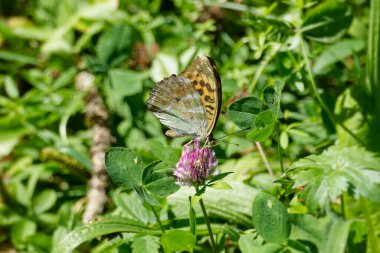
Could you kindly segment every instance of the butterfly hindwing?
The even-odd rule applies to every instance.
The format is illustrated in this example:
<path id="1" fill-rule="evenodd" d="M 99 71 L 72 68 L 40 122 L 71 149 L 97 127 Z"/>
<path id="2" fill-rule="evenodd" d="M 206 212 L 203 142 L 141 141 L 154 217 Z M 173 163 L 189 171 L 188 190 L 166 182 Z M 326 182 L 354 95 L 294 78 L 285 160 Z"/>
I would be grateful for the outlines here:
<path id="1" fill-rule="evenodd" d="M 196 136 L 201 136 L 205 135 L 208 124 L 205 110 L 202 104 L 202 101 L 199 94 L 192 84 L 190 80 L 180 76 L 173 75 L 157 83 L 151 92 L 147 104 L 148 104 L 148 108 L 160 121 L 164 125 L 170 129 L 166 134 L 172 137 L 187 136 L 187 135 Z"/>
<path id="2" fill-rule="evenodd" d="M 216 66 L 214 62 L 210 57 L 202 56 L 197 56 L 194 60 L 187 68 L 187 69 L 179 75 L 188 78 L 199 94 L 202 102 L 202 104 L 206 113 L 207 123 L 206 131 L 205 135 L 210 136 L 216 124 L 220 111 L 222 98 L 221 97 L 222 92 L 221 87 L 221 81 Z"/>

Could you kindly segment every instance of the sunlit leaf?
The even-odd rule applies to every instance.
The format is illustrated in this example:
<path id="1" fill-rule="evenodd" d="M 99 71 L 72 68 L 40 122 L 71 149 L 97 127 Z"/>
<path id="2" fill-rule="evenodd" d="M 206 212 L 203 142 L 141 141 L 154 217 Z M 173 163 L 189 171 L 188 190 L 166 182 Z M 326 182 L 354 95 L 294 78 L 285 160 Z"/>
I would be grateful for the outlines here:
<path id="1" fill-rule="evenodd" d="M 231 104 L 229 108 L 228 109 L 228 113 L 233 122 L 237 125 L 242 129 L 250 128 L 251 127 L 256 116 L 261 112 L 262 106 L 262 101 L 257 98 L 253 97 L 246 97 L 241 99 L 240 99 Z"/>
<path id="2" fill-rule="evenodd" d="M 133 152 L 126 148 L 116 147 L 117 148 L 112 148 L 106 152 L 105 158 L 105 162 L 107 170 L 113 182 L 128 189 L 132 189 L 134 184 L 142 184 L 142 176 L 144 165 L 140 157 L 139 157 Z"/>
<path id="3" fill-rule="evenodd" d="M 268 242 L 276 243 L 281 244 L 286 243 L 289 237 L 291 227 L 287 212 L 286 206 L 270 194 L 262 192 L 257 195 L 253 203 L 252 210 L 252 221 L 255 228 L 260 235 Z"/>
<path id="4" fill-rule="evenodd" d="M 196 239 L 194 235 L 191 233 L 187 231 L 177 230 L 171 230 L 164 233 L 161 237 L 161 243 L 164 249 L 168 251 L 168 252 L 177 251 L 187 251 L 191 252 L 195 246 Z"/>
<path id="5" fill-rule="evenodd" d="M 350 185 L 353 191 L 353 195 L 356 199 L 362 196 L 377 202 L 380 202 L 380 170 L 380 161 L 374 154 L 362 148 L 356 147 L 350 147 L 332 146 L 320 155 L 313 155 L 299 160 L 291 165 L 287 173 L 296 181 L 292 188 L 305 187 L 300 194 L 306 196 L 306 203 L 311 210 L 317 207 L 326 208 L 331 200 L 332 202 L 347 190 Z"/>

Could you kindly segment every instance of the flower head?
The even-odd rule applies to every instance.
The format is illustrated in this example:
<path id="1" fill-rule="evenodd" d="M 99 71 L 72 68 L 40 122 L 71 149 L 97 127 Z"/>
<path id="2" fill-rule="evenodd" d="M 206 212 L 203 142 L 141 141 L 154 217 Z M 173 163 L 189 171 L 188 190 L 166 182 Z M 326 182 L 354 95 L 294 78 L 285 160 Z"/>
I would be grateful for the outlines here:
<path id="1" fill-rule="evenodd" d="M 204 147 L 200 148 L 200 144 L 199 140 L 195 139 L 193 143 L 188 143 L 183 147 L 182 154 L 180 160 L 177 164 L 173 172 L 177 179 L 177 184 L 190 186 L 193 185 L 200 185 L 204 184 L 207 179 L 211 176 L 219 175 L 219 170 L 217 166 L 218 162 L 213 151 L 209 147 Z"/>

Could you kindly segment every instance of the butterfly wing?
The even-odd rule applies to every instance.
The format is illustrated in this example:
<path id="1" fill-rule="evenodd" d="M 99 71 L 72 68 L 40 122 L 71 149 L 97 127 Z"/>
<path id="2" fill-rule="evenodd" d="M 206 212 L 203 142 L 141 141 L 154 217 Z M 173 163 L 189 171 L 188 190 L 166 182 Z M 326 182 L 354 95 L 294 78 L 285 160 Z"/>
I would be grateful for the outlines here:
<path id="1" fill-rule="evenodd" d="M 180 76 L 173 75 L 164 79 L 156 84 L 150 94 L 150 96 L 147 102 L 148 108 L 160 121 L 164 125 L 171 129 L 165 133 L 169 136 L 172 137 L 188 136 L 190 135 L 195 137 L 203 135 L 206 131 L 208 124 L 205 110 L 204 108 L 199 94 L 192 84 L 190 80 Z"/>
<path id="2" fill-rule="evenodd" d="M 180 76 L 185 77 L 190 80 L 192 84 L 200 96 L 204 109 L 206 113 L 207 122 L 207 126 L 204 133 L 202 133 L 202 137 L 209 137 L 211 134 L 217 122 L 220 111 L 222 98 L 222 94 L 221 81 L 216 66 L 214 62 L 210 57 L 202 56 L 197 56 L 194 60 Z"/>

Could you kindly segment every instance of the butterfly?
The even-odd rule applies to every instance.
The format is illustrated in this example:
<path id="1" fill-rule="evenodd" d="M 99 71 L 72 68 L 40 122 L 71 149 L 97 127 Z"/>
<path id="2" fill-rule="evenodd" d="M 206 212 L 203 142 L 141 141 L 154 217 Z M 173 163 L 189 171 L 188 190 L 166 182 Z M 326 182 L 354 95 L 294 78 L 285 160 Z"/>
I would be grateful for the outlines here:
<path id="1" fill-rule="evenodd" d="M 189 136 L 203 140 L 209 141 L 213 139 L 212 132 L 218 119 L 220 111 L 222 99 L 222 90 L 220 77 L 215 64 L 212 58 L 204 56 L 197 56 L 183 72 L 178 75 L 172 75 L 156 83 L 151 92 L 147 102 L 148 108 L 160 121 L 164 125 L 170 129 L 165 134 L 170 137 L 176 137 Z"/>

